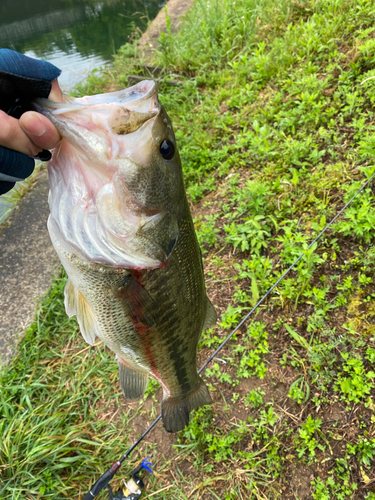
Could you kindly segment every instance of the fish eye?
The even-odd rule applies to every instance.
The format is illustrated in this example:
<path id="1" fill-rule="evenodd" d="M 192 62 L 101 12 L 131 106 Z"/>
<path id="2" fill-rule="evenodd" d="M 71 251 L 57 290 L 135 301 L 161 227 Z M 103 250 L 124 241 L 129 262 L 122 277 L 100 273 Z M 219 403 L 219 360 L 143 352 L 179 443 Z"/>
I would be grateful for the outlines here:
<path id="1" fill-rule="evenodd" d="M 174 146 L 172 142 L 166 139 L 164 140 L 163 140 L 160 146 L 160 151 L 163 158 L 167 160 L 171 160 L 174 156 L 175 150 Z"/>

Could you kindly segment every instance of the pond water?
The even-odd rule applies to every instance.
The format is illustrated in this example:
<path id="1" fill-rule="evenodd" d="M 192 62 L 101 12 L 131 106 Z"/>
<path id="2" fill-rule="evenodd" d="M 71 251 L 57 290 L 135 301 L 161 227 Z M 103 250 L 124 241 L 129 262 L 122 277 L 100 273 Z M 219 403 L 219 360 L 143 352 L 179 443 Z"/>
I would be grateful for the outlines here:
<path id="1" fill-rule="evenodd" d="M 144 31 L 148 21 L 153 19 L 166 2 L 162 0 L 0 0 L 0 48 L 10 48 L 35 58 L 47 60 L 63 70 L 59 80 L 62 90 L 68 91 L 87 76 L 91 70 L 110 63 L 112 56 L 121 46 L 127 42 L 137 28 Z M 17 199 L 12 190 L 11 195 L 0 196 L 0 224 L 3 222 Z"/>
<path id="2" fill-rule="evenodd" d="M 144 31 L 148 20 L 152 20 L 166 1 L 161 0 L 0 0 L 0 48 L 11 48 L 32 57 L 48 60 L 64 71 L 58 81 L 64 90 L 68 90 L 85 78 L 89 71 L 110 62 L 112 56 L 122 45 L 128 41 L 135 29 L 139 28 Z"/>

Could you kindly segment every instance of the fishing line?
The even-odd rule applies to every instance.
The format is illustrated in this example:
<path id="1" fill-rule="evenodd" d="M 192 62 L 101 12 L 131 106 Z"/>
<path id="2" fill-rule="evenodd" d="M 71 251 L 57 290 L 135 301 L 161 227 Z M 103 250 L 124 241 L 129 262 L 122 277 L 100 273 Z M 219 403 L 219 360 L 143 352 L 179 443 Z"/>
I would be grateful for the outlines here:
<path id="1" fill-rule="evenodd" d="M 375 171 L 371 176 L 345 205 L 336 215 L 325 227 L 318 235 L 310 244 L 307 249 L 302 252 L 299 256 L 293 263 L 279 278 L 265 294 L 241 321 L 230 334 L 207 360 L 199 370 L 198 373 L 201 373 L 212 360 L 226 344 L 239 329 L 247 320 L 250 316 L 263 302 L 276 287 L 283 279 L 295 266 L 303 257 L 306 253 L 322 236 L 327 230 L 346 209 L 356 197 L 369 183 L 375 175 Z"/>
<path id="2" fill-rule="evenodd" d="M 290 266 L 278 279 L 256 304 L 246 315 L 201 367 L 197 372 L 200 374 L 235 334 L 248 319 L 251 315 L 264 301 L 284 278 L 296 265 L 312 247 L 322 236 L 327 230 L 346 209 L 357 196 L 370 182 L 375 176 L 375 171 L 369 178 L 352 197 L 328 224 L 324 228 L 318 235 Z M 115 464 L 113 464 L 111 468 L 101 476 L 88 493 L 84 496 L 82 500 L 90 500 L 96 497 L 103 488 L 105 488 L 123 462 L 154 427 L 161 418 L 161 413 L 150 425 L 138 439 Z"/>

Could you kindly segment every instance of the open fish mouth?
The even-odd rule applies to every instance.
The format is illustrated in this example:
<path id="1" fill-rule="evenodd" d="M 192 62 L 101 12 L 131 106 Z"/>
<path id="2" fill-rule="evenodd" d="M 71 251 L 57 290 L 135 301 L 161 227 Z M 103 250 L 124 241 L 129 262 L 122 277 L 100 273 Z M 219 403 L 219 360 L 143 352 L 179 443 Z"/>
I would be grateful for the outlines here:
<path id="1" fill-rule="evenodd" d="M 36 110 L 49 118 L 59 131 L 61 136 L 73 144 L 77 142 L 77 131 L 80 138 L 79 128 L 88 126 L 88 115 L 94 115 L 94 121 L 97 125 L 105 114 L 109 126 L 116 135 L 125 135 L 137 131 L 143 124 L 157 115 L 160 110 L 157 94 L 157 87 L 154 81 L 143 81 L 129 88 L 114 92 L 79 98 L 73 98 L 69 96 L 64 96 L 66 102 L 61 103 L 38 97 L 33 103 Z M 87 133 L 82 142 L 88 141 Z M 77 121 L 77 116 L 81 116 L 81 120 Z M 96 144 L 93 137 L 91 141 Z"/>
<path id="2" fill-rule="evenodd" d="M 43 98 L 38 98 L 33 101 L 42 114 L 44 109 L 55 110 L 53 115 L 64 114 L 67 112 L 103 104 L 112 104 L 115 102 L 119 104 L 126 104 L 132 107 L 136 104 L 138 106 L 144 103 L 149 108 L 150 98 L 155 97 L 157 102 L 157 86 L 155 82 L 151 80 L 145 80 L 129 88 L 118 91 L 79 98 L 73 98 L 70 96 L 64 95 L 65 102 L 63 103 L 53 101 Z"/>

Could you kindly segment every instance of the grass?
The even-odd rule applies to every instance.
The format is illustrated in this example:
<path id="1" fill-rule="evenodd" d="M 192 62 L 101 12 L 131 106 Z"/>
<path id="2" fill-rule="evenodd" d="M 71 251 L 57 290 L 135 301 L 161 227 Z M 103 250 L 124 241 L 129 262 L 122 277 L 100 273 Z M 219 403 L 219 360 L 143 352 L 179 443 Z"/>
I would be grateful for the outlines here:
<path id="1" fill-rule="evenodd" d="M 19 201 L 30 190 L 34 184 L 39 173 L 45 164 L 37 161 L 37 164 L 31 176 L 23 181 L 17 183 L 12 190 L 5 194 L 1 196 L 0 201 L 0 224 L 6 221 L 13 209 Z"/>
<path id="2" fill-rule="evenodd" d="M 220 315 L 218 326 L 205 332 L 200 340 L 199 365 L 303 250 L 305 256 L 260 309 L 204 372 L 215 404 L 197 410 L 188 427 L 173 438 L 156 428 L 120 471 L 125 478 L 139 458 L 151 456 L 157 471 L 146 488 L 150 498 L 157 499 L 295 499 L 375 499 L 375 370 L 374 193 L 369 186 L 315 247 L 306 249 L 316 235 L 373 172 L 375 150 L 373 108 L 375 97 L 375 79 L 360 84 L 375 73 L 375 6 L 368 0 L 273 1 L 269 0 L 197 0 L 177 35 L 168 27 L 154 55 L 154 63 L 165 67 L 181 85 L 161 87 L 160 98 L 173 121 L 183 165 L 186 186 L 204 259 L 208 292 Z M 82 498 L 90 484 L 117 459 L 160 411 L 160 392 L 156 383 L 150 386 L 142 403 L 125 404 L 120 392 L 113 357 L 102 344 L 89 348 L 80 337 L 75 321 L 64 314 L 61 275 L 42 304 L 13 364 L 1 373 L 0 423 L 3 439 L 0 443 L 1 499 Z M 77 90 L 80 95 L 127 86 L 127 76 L 139 70 L 139 52 L 133 45 L 121 49 L 112 68 L 100 78 L 96 74 Z"/>

